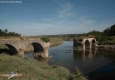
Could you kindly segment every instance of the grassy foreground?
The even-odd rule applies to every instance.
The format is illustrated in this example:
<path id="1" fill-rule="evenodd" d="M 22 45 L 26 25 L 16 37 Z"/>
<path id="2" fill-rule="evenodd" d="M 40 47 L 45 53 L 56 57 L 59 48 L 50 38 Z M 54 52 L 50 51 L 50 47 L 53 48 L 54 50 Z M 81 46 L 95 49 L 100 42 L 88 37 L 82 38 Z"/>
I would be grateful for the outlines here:
<path id="1" fill-rule="evenodd" d="M 75 71 L 78 73 L 74 74 L 69 72 L 70 71 L 62 67 L 56 66 L 52 66 L 52 67 L 46 64 L 47 63 L 43 63 L 36 61 L 36 60 L 25 57 L 26 58 L 22 58 L 15 56 L 10 56 L 6 54 L 0 54 L 0 74 L 9 74 L 9 72 L 20 73 L 20 74 L 24 74 L 24 77 L 12 78 L 10 79 L 13 80 L 88 80 L 82 75 L 80 76 L 78 75 L 82 74 L 78 71 Z M 7 77 L 0 77 L 0 80 L 8 80 Z M 79 76 L 79 77 L 76 78 L 76 76 Z"/>

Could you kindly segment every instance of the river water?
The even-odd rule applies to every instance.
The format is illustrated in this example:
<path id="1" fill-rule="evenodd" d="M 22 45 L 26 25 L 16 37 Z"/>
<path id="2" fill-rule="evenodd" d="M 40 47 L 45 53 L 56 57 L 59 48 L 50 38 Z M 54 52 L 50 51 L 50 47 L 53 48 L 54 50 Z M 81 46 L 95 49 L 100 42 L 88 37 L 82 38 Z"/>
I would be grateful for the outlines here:
<path id="1" fill-rule="evenodd" d="M 85 76 L 87 76 L 89 80 L 102 80 L 106 79 L 107 80 L 111 80 L 112 77 L 112 80 L 115 80 L 115 51 L 111 51 L 100 49 L 89 50 L 83 51 L 77 51 L 73 50 L 73 42 L 69 41 L 64 41 L 64 43 L 60 45 L 53 47 L 52 46 L 49 50 L 49 56 L 53 56 L 48 60 L 48 64 L 51 65 L 59 65 L 64 67 L 68 69 L 72 72 L 75 72 L 77 67 Z M 30 54 L 25 54 L 25 55 L 30 57 L 33 58 L 33 53 L 28 53 Z"/>

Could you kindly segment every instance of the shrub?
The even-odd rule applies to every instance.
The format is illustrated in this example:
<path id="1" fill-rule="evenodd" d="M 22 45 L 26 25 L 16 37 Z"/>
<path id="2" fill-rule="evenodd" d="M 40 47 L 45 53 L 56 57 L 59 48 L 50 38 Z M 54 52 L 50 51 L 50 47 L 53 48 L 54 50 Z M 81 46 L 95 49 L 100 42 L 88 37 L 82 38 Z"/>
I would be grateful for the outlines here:
<path id="1" fill-rule="evenodd" d="M 50 38 L 46 37 L 41 37 L 41 40 L 47 43 L 48 42 L 50 42 Z"/>

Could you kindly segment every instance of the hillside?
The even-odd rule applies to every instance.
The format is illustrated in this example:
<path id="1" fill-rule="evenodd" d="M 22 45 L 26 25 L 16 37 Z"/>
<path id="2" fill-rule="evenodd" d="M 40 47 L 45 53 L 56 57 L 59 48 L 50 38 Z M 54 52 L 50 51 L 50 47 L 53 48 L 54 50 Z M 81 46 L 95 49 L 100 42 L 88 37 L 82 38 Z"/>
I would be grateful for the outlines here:
<path id="1" fill-rule="evenodd" d="M 0 54 L 0 74 L 7 74 L 11 72 L 17 73 L 24 74 L 24 77 L 20 77 L 12 79 L 14 80 L 14 79 L 16 80 L 86 80 L 86 78 L 82 75 L 76 78 L 75 77 L 81 74 L 78 70 L 77 72 L 77 75 L 74 74 L 69 72 L 69 70 L 65 69 L 65 68 L 54 65 L 55 66 L 50 66 L 45 63 L 43 63 L 36 61 L 36 60 L 25 57 L 26 58 L 22 58 L 15 56 L 11 56 L 4 54 Z M 4 77 L 5 78 L 0 78 L 0 80 L 7 80 L 7 76 L 6 78 Z"/>

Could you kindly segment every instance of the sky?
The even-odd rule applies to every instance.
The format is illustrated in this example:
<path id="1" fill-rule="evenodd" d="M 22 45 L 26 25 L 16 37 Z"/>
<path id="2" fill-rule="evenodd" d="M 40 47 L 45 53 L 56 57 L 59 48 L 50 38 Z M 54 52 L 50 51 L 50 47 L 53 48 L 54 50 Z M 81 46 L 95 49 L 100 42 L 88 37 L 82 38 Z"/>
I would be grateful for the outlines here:
<path id="1" fill-rule="evenodd" d="M 0 29 L 8 29 L 8 31 L 12 32 L 21 33 L 22 36 L 28 36 L 47 35 L 68 34 L 77 34 L 86 33 L 93 30 L 102 31 L 109 27 L 110 27 L 115 24 L 115 0 L 0 0 Z"/>

